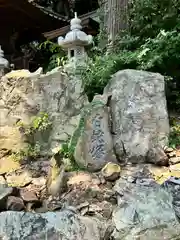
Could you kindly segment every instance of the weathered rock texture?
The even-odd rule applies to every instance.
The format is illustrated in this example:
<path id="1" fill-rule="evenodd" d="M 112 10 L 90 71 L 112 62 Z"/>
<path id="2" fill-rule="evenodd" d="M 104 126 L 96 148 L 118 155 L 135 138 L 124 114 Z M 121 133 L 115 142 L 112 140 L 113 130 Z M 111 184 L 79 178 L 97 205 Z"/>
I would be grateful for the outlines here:
<path id="1" fill-rule="evenodd" d="M 8 196 L 12 194 L 13 190 L 13 188 L 9 187 L 5 186 L 7 185 L 0 184 L 0 211 L 2 211 L 6 209 L 6 203 Z"/>
<path id="2" fill-rule="evenodd" d="M 113 140 L 116 153 L 120 159 L 126 157 L 133 162 L 141 162 L 148 161 L 156 163 L 157 156 L 159 153 L 159 148 L 156 153 L 156 148 L 167 145 L 169 130 L 169 125 L 164 87 L 164 78 L 160 74 L 133 70 L 124 70 L 118 72 L 114 75 L 104 91 L 104 94 L 111 97 L 110 104 L 112 123 Z M 148 158 L 148 155 L 150 156 L 154 155 L 156 159 Z M 148 154 L 150 150 L 154 154 Z"/>
<path id="3" fill-rule="evenodd" d="M 102 235 L 100 223 L 93 219 L 86 217 L 81 217 L 70 211 L 65 210 L 67 211 L 57 212 L 56 213 L 50 212 L 43 214 L 36 214 L 20 212 L 4 212 L 0 214 L 0 238 L 3 239 L 13 240 L 17 239 L 22 240 L 26 239 L 27 240 L 42 240 L 46 239 L 59 240 L 59 239 L 66 240 L 97 240 L 104 239 Z"/>
<path id="4" fill-rule="evenodd" d="M 71 142 L 71 148 L 75 147 L 74 152 L 74 156 L 76 161 L 79 165 L 92 171 L 96 171 L 101 169 L 106 163 L 111 162 L 116 162 L 116 156 L 114 155 L 112 137 L 110 132 L 109 123 L 109 110 L 106 105 L 106 101 L 97 96 L 92 102 L 84 108 L 82 114 L 81 112 L 81 117 L 78 128 L 75 132 Z"/>
<path id="5" fill-rule="evenodd" d="M 67 77 L 67 75 L 62 73 L 62 69 L 58 68 L 44 75 L 37 71 L 33 74 L 27 73 L 23 76 L 17 70 L 17 77 L 16 73 L 10 74 L 3 77 L 0 82 L 0 148 L 10 149 L 16 151 L 23 148 L 23 139 L 16 124 L 20 119 L 24 124 L 28 124 L 31 122 L 31 118 L 41 112 L 47 113 L 52 124 L 51 130 L 45 133 L 35 136 L 36 140 L 42 143 L 46 152 L 57 144 L 67 140 L 72 134 L 77 125 L 80 111 L 86 101 L 86 97 L 82 93 L 81 83 L 80 79 Z"/>
<path id="6" fill-rule="evenodd" d="M 112 239 L 118 240 L 122 239 L 127 240 L 139 239 L 144 240 L 152 240 L 167 239 L 165 240 L 179 239 L 180 229 L 180 225 L 176 217 L 173 207 L 172 202 L 172 195 L 159 186 L 144 186 L 137 184 L 128 183 L 120 179 L 115 186 L 116 191 L 122 196 L 118 200 L 118 206 L 113 215 L 113 221 L 117 229 L 114 232 L 114 238 Z"/>

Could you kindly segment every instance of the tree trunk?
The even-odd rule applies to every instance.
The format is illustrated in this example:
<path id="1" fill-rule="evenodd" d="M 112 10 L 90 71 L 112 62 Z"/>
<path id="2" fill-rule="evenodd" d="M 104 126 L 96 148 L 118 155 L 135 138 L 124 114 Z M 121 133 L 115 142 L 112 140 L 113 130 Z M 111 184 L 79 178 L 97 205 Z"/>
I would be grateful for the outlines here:
<path id="1" fill-rule="evenodd" d="M 98 0 L 99 8 L 100 27 L 99 45 L 99 46 L 101 49 L 105 49 L 107 45 L 108 41 L 107 28 L 107 18 L 108 14 L 107 16 L 108 10 L 108 0 Z"/>
<path id="2" fill-rule="evenodd" d="M 104 13 L 104 19 L 103 17 L 104 23 L 104 28 L 106 29 L 108 40 L 108 53 L 111 52 L 114 46 L 114 43 L 116 39 L 117 35 L 119 35 L 123 32 L 127 30 L 128 30 L 128 0 L 99 0 L 100 2 L 100 8 L 103 9 Z"/>

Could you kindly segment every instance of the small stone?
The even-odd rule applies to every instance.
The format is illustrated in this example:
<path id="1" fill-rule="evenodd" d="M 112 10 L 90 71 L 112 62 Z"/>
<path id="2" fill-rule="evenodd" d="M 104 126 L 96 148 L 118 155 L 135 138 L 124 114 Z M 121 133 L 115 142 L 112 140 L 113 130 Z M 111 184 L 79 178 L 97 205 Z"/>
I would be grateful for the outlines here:
<path id="1" fill-rule="evenodd" d="M 131 183 L 135 183 L 136 182 L 136 178 L 132 176 L 128 176 L 127 181 Z"/>
<path id="2" fill-rule="evenodd" d="M 106 184 L 106 181 L 104 177 L 102 176 L 100 179 L 102 185 Z"/>
<path id="3" fill-rule="evenodd" d="M 71 177 L 68 179 L 68 186 L 77 185 L 84 183 L 91 183 L 92 181 L 92 175 L 90 173 L 84 172 L 79 172 L 73 176 L 69 176 Z"/>
<path id="4" fill-rule="evenodd" d="M 0 184 L 0 211 L 5 210 L 6 208 L 6 201 L 9 195 L 13 192 L 13 188 L 5 186 L 5 185 Z"/>
<path id="5" fill-rule="evenodd" d="M 170 166 L 170 170 L 173 171 L 173 170 L 178 171 L 180 171 L 180 163 L 176 164 L 172 165 L 174 166 Z"/>
<path id="6" fill-rule="evenodd" d="M 104 176 L 106 180 L 113 181 L 117 180 L 119 178 L 121 170 L 121 167 L 117 164 L 109 162 L 110 163 L 107 163 L 101 171 L 102 175 Z"/>
<path id="7" fill-rule="evenodd" d="M 174 151 L 174 149 L 169 147 L 165 147 L 164 149 L 165 153 L 170 153 Z"/>
<path id="8" fill-rule="evenodd" d="M 14 187 L 14 186 L 17 187 L 23 187 L 27 185 L 32 182 L 32 179 L 30 175 L 28 174 L 30 173 L 24 172 L 22 174 L 21 172 L 18 176 L 16 173 L 12 173 L 11 175 L 6 176 L 7 181 L 8 185 Z"/>
<path id="9" fill-rule="evenodd" d="M 145 179 L 138 179 L 136 180 L 136 184 L 142 185 L 145 186 L 151 186 L 157 183 L 155 181 L 154 179 L 147 178 L 143 178 Z"/>
<path id="10" fill-rule="evenodd" d="M 180 186 L 179 185 L 175 185 L 174 187 L 176 191 L 179 191 L 180 190 Z"/>
<path id="11" fill-rule="evenodd" d="M 167 153 L 167 156 L 170 158 L 176 157 L 176 153 L 174 152 L 169 152 L 171 153 Z"/>
<path id="12" fill-rule="evenodd" d="M 34 208 L 33 210 L 33 205 L 35 205 L 31 202 L 28 202 L 26 205 L 26 209 L 24 209 L 28 212 L 33 212 Z"/>
<path id="13" fill-rule="evenodd" d="M 174 165 L 175 164 L 180 163 L 180 157 L 172 157 L 171 159 L 170 157 L 170 161 L 169 159 L 170 164 Z"/>
<path id="14" fill-rule="evenodd" d="M 2 176 L 0 176 L 0 184 L 4 185 L 8 184 L 7 183 L 4 177 Z"/>
<path id="15" fill-rule="evenodd" d="M 176 157 L 180 157 L 180 150 L 176 149 Z"/>
<path id="16" fill-rule="evenodd" d="M 105 219 L 110 219 L 112 215 L 112 212 L 113 208 L 111 203 L 104 201 L 102 203 L 102 210 L 103 208 L 102 213 L 103 217 L 107 218 Z"/>
<path id="17" fill-rule="evenodd" d="M 37 186 L 44 186 L 46 184 L 46 180 L 45 177 L 41 177 L 37 178 L 33 178 L 32 183 Z"/>
<path id="18" fill-rule="evenodd" d="M 93 180 L 92 178 L 92 183 L 95 185 L 100 185 L 101 183 L 100 179 L 96 178 L 94 178 Z"/>
<path id="19" fill-rule="evenodd" d="M 20 211 L 26 208 L 25 207 L 23 200 L 21 198 L 13 196 L 9 196 L 7 200 L 6 207 L 7 210 L 16 211 Z"/>
<path id="20" fill-rule="evenodd" d="M 81 215 L 84 216 L 85 216 L 89 209 L 89 206 L 85 207 L 84 208 L 80 210 Z"/>
<path id="21" fill-rule="evenodd" d="M 12 172 L 18 170 L 16 169 L 20 169 L 20 165 L 19 162 L 15 161 L 14 160 L 12 156 L 6 156 L 8 157 L 4 157 L 0 159 L 0 174 L 3 174 Z"/>
<path id="22" fill-rule="evenodd" d="M 172 176 L 167 180 L 167 184 L 168 183 L 180 184 L 180 178 Z M 176 190 L 178 189 L 174 187 L 173 191 L 174 190 Z M 173 194 L 175 193 L 174 191 Z"/>
<path id="23" fill-rule="evenodd" d="M 48 200 L 51 201 L 53 200 L 53 196 L 49 196 Z"/>
<path id="24" fill-rule="evenodd" d="M 148 163 L 152 163 L 159 166 L 167 166 L 169 164 L 169 160 L 163 149 L 160 147 L 156 147 L 158 148 L 151 148 L 148 152 L 146 159 Z"/>
<path id="25" fill-rule="evenodd" d="M 59 168 L 56 166 L 51 168 L 51 171 L 47 179 L 47 184 L 46 182 L 48 193 L 49 194 L 55 197 L 60 195 L 64 192 L 66 191 L 67 187 L 67 178 L 65 176 L 65 166 L 63 165 Z"/>
<path id="26" fill-rule="evenodd" d="M 39 201 L 35 193 L 31 191 L 29 191 L 25 189 L 21 189 L 20 191 L 20 195 L 22 199 L 26 202 L 35 202 Z"/>
<path id="27" fill-rule="evenodd" d="M 44 200 L 46 201 L 43 201 L 42 207 L 44 207 L 48 210 L 50 211 L 54 211 L 58 210 L 62 208 L 62 204 L 60 200 L 55 199 L 55 198 L 54 196 L 52 200 L 48 200 L 51 198 Z"/>
<path id="28" fill-rule="evenodd" d="M 35 209 L 38 209 L 42 207 L 42 202 L 40 201 L 36 201 L 38 202 L 26 202 L 25 205 L 26 209 L 25 210 L 29 212 L 33 212 L 37 210 Z"/>
<path id="29" fill-rule="evenodd" d="M 106 187 L 110 189 L 112 189 L 114 185 L 112 181 L 107 181 L 106 183 Z"/>
<path id="30" fill-rule="evenodd" d="M 70 206 L 68 205 L 63 208 L 67 210 L 68 210 L 74 213 L 77 213 L 77 208 L 74 206 Z"/>
<path id="31" fill-rule="evenodd" d="M 105 201 L 109 202 L 113 204 L 116 204 L 117 201 L 116 194 L 114 191 L 110 190 L 109 190 L 105 192 L 103 197 Z"/>
<path id="32" fill-rule="evenodd" d="M 89 212 L 87 213 L 92 215 L 96 213 L 97 212 L 102 212 L 103 208 L 102 210 L 102 207 L 96 204 L 91 204 L 89 207 L 88 211 Z"/>
<path id="33" fill-rule="evenodd" d="M 77 210 L 79 211 L 83 209 L 84 208 L 88 207 L 89 206 L 89 202 L 85 201 L 87 202 L 84 202 L 80 204 L 77 206 L 76 207 Z"/>
<path id="34" fill-rule="evenodd" d="M 100 171 L 100 175 L 99 173 L 98 177 L 100 181 L 100 184 L 104 185 L 106 182 L 106 180 Z"/>

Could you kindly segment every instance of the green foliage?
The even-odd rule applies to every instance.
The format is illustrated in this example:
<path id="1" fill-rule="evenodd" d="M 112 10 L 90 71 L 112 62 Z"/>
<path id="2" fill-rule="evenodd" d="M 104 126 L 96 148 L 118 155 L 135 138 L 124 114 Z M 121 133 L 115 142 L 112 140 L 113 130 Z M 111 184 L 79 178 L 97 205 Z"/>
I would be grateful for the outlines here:
<path id="1" fill-rule="evenodd" d="M 81 110 L 81 114 L 80 118 L 79 123 L 70 140 L 68 148 L 69 150 L 69 152 L 73 157 L 75 149 L 80 136 L 83 132 L 85 127 L 85 122 L 88 116 L 91 115 L 91 114 L 94 109 L 95 108 L 99 108 L 100 106 L 104 106 L 104 103 L 102 101 L 98 100 L 94 100 L 88 104 Z"/>
<path id="2" fill-rule="evenodd" d="M 170 147 L 175 148 L 178 146 L 180 146 L 180 122 L 178 122 L 177 123 L 176 118 L 172 118 L 170 123 L 171 125 L 169 140 L 169 143 Z"/>
<path id="3" fill-rule="evenodd" d="M 177 129 L 173 128 L 172 127 L 169 138 L 169 143 L 170 147 L 175 148 L 178 146 L 180 146 L 180 128 Z"/>
<path id="4" fill-rule="evenodd" d="M 82 76 L 85 90 L 90 100 L 92 100 L 93 96 L 98 93 L 102 93 L 104 88 L 110 79 L 112 74 L 120 70 L 129 68 L 133 69 L 137 69 L 155 72 L 158 72 L 165 76 L 166 82 L 166 87 L 168 106 L 169 108 L 178 110 L 180 106 L 180 35 L 179 31 L 180 27 L 180 1 L 176 0 L 168 1 L 170 0 L 132 0 L 130 6 L 129 19 L 130 27 L 129 32 L 121 34 L 117 36 L 114 45 L 113 52 L 106 56 L 106 48 L 102 48 L 101 44 L 96 44 L 90 52 L 91 60 L 88 65 Z M 102 40 L 107 38 L 106 34 L 103 28 L 95 42 L 101 42 Z"/>
<path id="5" fill-rule="evenodd" d="M 54 157 L 58 163 L 59 161 L 61 165 L 61 161 L 65 166 L 65 170 L 68 171 L 76 171 L 81 170 L 83 169 L 79 167 L 76 162 L 74 158 L 73 153 L 70 149 L 69 145 L 69 141 L 68 141 L 64 143 L 57 147 L 58 148 L 53 149 Z"/>
<path id="6" fill-rule="evenodd" d="M 54 154 L 55 155 L 57 154 L 61 156 L 61 158 L 69 158 L 69 159 L 73 158 L 73 156 L 70 151 L 69 148 L 69 141 L 68 141 L 64 143 L 63 143 L 57 147 L 52 150 L 52 151 Z"/>
<path id="7" fill-rule="evenodd" d="M 165 32 L 163 29 L 156 37 L 152 39 L 148 38 L 145 42 L 140 48 L 141 52 L 140 58 L 141 64 L 142 69 L 147 70 L 151 69 L 152 70 L 160 72 L 166 75 L 178 74 L 179 76 L 180 72 L 179 69 L 178 62 L 180 58 L 180 33 L 174 30 L 175 31 Z"/>
<path id="8" fill-rule="evenodd" d="M 176 0 L 170 0 L 172 1 L 166 0 L 132 0 L 131 2 L 130 19 L 131 31 L 132 35 L 139 36 L 140 36 L 143 42 L 148 37 L 152 38 L 156 37 L 159 33 L 160 29 L 162 29 L 166 31 L 170 31 L 179 29 L 180 25 L 180 10 L 179 12 L 180 6 L 180 1 Z"/>
<path id="9" fill-rule="evenodd" d="M 48 40 L 42 43 L 38 44 L 37 49 L 37 54 L 41 60 L 40 63 L 42 62 L 42 65 L 45 71 L 49 71 L 56 67 L 63 66 L 66 62 L 67 58 L 65 53 L 60 46 L 56 43 L 52 42 Z"/>
<path id="10" fill-rule="evenodd" d="M 168 107 L 177 111 L 180 106 L 180 77 L 179 62 L 180 57 L 179 50 L 180 36 L 179 32 L 180 26 L 180 1 L 176 0 L 162 0 L 133 0 L 131 5 L 130 16 L 130 32 L 131 36 L 140 38 L 139 39 L 135 49 L 139 48 L 146 53 L 144 54 L 142 61 L 142 69 L 157 72 L 159 72 L 165 76 L 170 76 L 165 80 L 170 79 L 172 81 L 167 81 L 166 84 Z"/>
<path id="11" fill-rule="evenodd" d="M 41 148 L 39 143 L 37 141 L 34 145 L 28 144 L 26 148 L 21 150 L 18 152 L 12 154 L 12 159 L 13 157 L 14 161 L 18 161 L 19 162 L 25 158 L 26 157 L 30 159 L 34 159 L 38 157 L 39 155 L 40 157 L 40 152 Z"/>
<path id="12" fill-rule="evenodd" d="M 44 131 L 50 127 L 51 125 L 51 121 L 50 123 L 49 117 L 47 113 L 41 112 L 39 115 L 39 116 L 34 117 L 32 120 L 32 125 L 31 123 L 33 131 Z"/>
<path id="13" fill-rule="evenodd" d="M 28 146 L 22 153 L 24 156 L 29 157 L 33 159 L 39 156 L 40 154 L 40 152 L 41 148 L 40 143 L 37 142 L 33 145 L 28 144 Z"/>
<path id="14" fill-rule="evenodd" d="M 84 87 L 85 91 L 89 98 L 89 100 L 92 100 L 95 94 L 100 94 L 102 93 L 104 88 L 110 79 L 112 74 L 113 74 L 119 70 L 126 68 L 136 68 L 137 66 L 137 53 L 135 53 L 129 51 L 125 51 L 125 50 L 118 54 L 103 56 L 98 56 L 94 58 L 94 59 L 90 61 L 82 75 L 82 79 L 84 84 Z"/>
<path id="15" fill-rule="evenodd" d="M 93 96 L 98 93 L 102 93 L 104 88 L 110 79 L 112 74 L 120 70 L 125 69 L 136 69 L 150 71 L 154 72 L 158 72 L 165 76 L 166 81 L 168 106 L 169 108 L 178 110 L 180 106 L 180 70 L 179 66 L 180 60 L 180 34 L 177 30 L 169 31 L 160 30 L 156 37 L 152 38 L 148 38 L 144 39 L 144 43 L 139 46 L 138 45 L 139 36 L 135 37 L 127 36 L 122 37 L 116 44 L 116 49 L 115 53 L 107 55 L 96 55 L 90 60 L 86 70 L 84 72 L 82 77 L 86 93 L 91 101 Z"/>
<path id="16" fill-rule="evenodd" d="M 24 135 L 28 137 L 33 135 L 37 132 L 42 132 L 48 129 L 51 125 L 52 124 L 47 113 L 41 112 L 40 112 L 38 116 L 33 117 L 30 124 L 25 124 L 21 121 L 18 122 L 17 125 L 18 126 L 20 127 L 20 131 L 24 133 Z"/>
<path id="17" fill-rule="evenodd" d="M 17 125 L 18 126 L 20 131 L 25 137 L 28 144 L 26 148 L 15 154 L 17 158 L 29 157 L 33 159 L 36 157 L 38 157 L 40 154 L 41 146 L 39 142 L 35 141 L 35 134 L 39 133 L 38 132 L 42 133 L 49 129 L 50 128 L 52 124 L 47 113 L 42 112 L 37 116 L 32 118 L 30 124 L 25 124 L 21 121 L 18 122 Z"/>

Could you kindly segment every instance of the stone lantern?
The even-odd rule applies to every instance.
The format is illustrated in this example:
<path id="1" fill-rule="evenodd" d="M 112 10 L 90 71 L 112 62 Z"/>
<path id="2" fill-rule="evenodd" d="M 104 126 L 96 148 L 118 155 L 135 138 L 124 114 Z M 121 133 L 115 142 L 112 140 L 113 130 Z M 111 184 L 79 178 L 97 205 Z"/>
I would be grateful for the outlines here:
<path id="1" fill-rule="evenodd" d="M 70 23 L 70 31 L 66 34 L 65 38 L 61 37 L 58 38 L 58 44 L 64 49 L 68 51 L 68 56 L 69 64 L 73 67 L 82 66 L 86 63 L 87 57 L 85 47 L 91 44 L 93 40 L 92 36 L 87 34 L 81 30 L 82 28 L 81 24 L 81 20 L 77 17 L 77 13 L 75 13 L 75 18 L 72 19 Z"/>
<path id="2" fill-rule="evenodd" d="M 1 78 L 4 74 L 4 73 L 5 68 L 8 68 L 9 63 L 4 57 L 4 52 L 1 47 L 1 44 L 0 46 L 0 76 Z"/>

